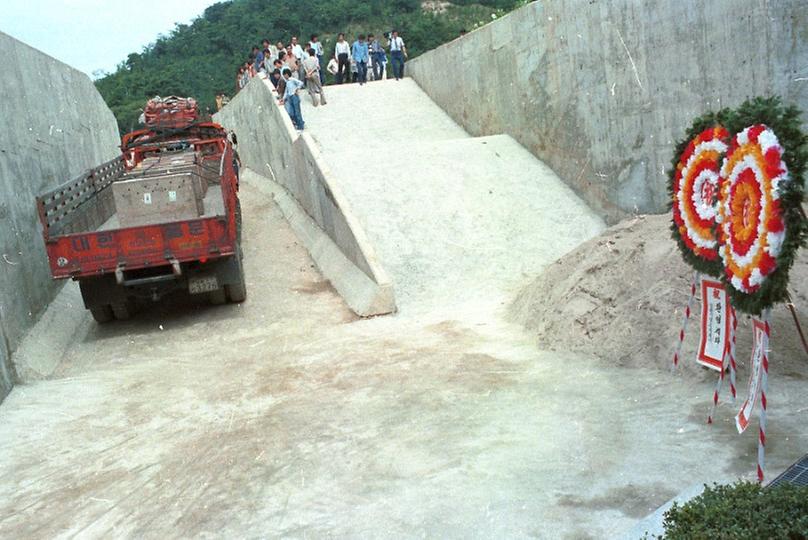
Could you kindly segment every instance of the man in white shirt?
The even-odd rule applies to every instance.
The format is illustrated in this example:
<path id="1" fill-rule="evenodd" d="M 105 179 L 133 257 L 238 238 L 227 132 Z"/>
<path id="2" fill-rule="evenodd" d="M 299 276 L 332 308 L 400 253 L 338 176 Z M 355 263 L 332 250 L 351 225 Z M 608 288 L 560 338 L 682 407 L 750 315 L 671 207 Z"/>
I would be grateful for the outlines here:
<path id="1" fill-rule="evenodd" d="M 335 48 L 335 56 L 338 61 L 338 69 L 336 79 L 337 84 L 343 84 L 345 81 L 349 72 L 350 66 L 350 56 L 351 48 L 349 44 L 345 39 L 344 33 L 339 33 Z"/>
<path id="2" fill-rule="evenodd" d="M 292 36 L 291 41 L 292 52 L 297 59 L 301 62 L 304 60 L 307 55 L 302 46 L 299 44 L 297 36 Z"/>
<path id="3" fill-rule="evenodd" d="M 332 56 L 327 65 L 326 69 L 332 76 L 336 77 L 339 68 L 338 63 L 335 57 Z"/>
<path id="4" fill-rule="evenodd" d="M 406 47 L 402 38 L 398 34 L 397 30 L 393 30 L 391 34 L 390 43 L 390 53 L 393 72 L 396 80 L 400 80 L 404 75 L 404 65 L 407 54 Z"/>
<path id="5" fill-rule="evenodd" d="M 277 56 L 277 50 L 270 42 L 266 37 L 262 41 L 262 50 L 264 53 L 265 64 L 271 66 Z M 269 53 L 267 56 L 267 52 Z"/>
<path id="6" fill-rule="evenodd" d="M 291 43 L 292 53 L 297 60 L 297 75 L 299 80 L 305 81 L 305 73 L 302 66 L 303 62 L 308 56 L 308 54 L 299 43 L 298 36 L 292 36 Z"/>

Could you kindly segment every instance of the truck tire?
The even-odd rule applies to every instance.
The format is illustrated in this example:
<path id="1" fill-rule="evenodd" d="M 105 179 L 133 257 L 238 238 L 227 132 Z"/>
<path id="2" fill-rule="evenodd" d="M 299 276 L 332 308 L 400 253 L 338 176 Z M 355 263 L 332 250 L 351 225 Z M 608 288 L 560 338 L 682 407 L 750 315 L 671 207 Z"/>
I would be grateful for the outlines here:
<path id="1" fill-rule="evenodd" d="M 241 303 L 245 301 L 247 296 L 246 286 L 244 282 L 243 283 L 243 277 L 241 283 L 226 286 L 227 294 L 228 298 L 231 303 Z"/>
<path id="2" fill-rule="evenodd" d="M 213 305 L 221 305 L 226 303 L 227 299 L 226 292 L 224 288 L 219 289 L 214 291 L 209 292 L 209 302 Z"/>
<path id="3" fill-rule="evenodd" d="M 236 259 L 238 267 L 238 280 L 236 283 L 225 285 L 225 291 L 230 302 L 235 303 L 240 303 L 245 301 L 247 296 L 246 284 L 243 265 L 243 256 L 241 248 L 239 247 L 238 254 Z"/>
<path id="4" fill-rule="evenodd" d="M 100 306 L 91 307 L 90 311 L 93 318 L 97 323 L 102 324 L 108 323 L 114 319 L 114 314 L 111 305 L 102 305 Z"/>
<path id="5" fill-rule="evenodd" d="M 121 320 L 129 320 L 132 315 L 132 310 L 131 305 L 128 301 L 123 303 L 114 303 L 111 305 L 111 309 L 116 319 Z"/>

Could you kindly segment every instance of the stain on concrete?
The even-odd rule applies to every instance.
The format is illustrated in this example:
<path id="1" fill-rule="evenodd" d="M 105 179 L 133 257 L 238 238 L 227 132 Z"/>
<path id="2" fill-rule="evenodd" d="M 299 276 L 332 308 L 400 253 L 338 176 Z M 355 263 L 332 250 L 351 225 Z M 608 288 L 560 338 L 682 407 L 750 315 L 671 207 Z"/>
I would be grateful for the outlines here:
<path id="1" fill-rule="evenodd" d="M 294 287 L 292 290 L 299 293 L 311 295 L 316 295 L 324 293 L 333 293 L 334 291 L 333 287 L 330 282 L 326 280 L 322 280 L 309 283 L 298 287 Z"/>
<path id="2" fill-rule="evenodd" d="M 592 497 L 581 497 L 580 495 L 566 494 L 558 496 L 557 505 L 568 506 L 599 510 L 613 509 L 618 510 L 630 517 L 639 518 L 644 516 L 675 496 L 676 492 L 662 485 L 657 484 L 643 485 L 628 484 L 624 486 L 612 488 L 600 495 Z"/>

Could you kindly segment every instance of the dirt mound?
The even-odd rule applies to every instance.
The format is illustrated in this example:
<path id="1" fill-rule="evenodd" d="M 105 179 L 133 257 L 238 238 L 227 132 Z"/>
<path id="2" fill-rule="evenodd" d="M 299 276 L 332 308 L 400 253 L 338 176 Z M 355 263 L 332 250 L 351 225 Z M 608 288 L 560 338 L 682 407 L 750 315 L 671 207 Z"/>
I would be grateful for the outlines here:
<path id="1" fill-rule="evenodd" d="M 683 261 L 669 232 L 669 217 L 665 215 L 639 217 L 622 222 L 558 260 L 520 293 L 510 308 L 510 317 L 536 335 L 541 348 L 588 352 L 625 366 L 652 364 L 665 369 L 669 367 L 684 308 L 687 302 L 692 271 Z M 803 351 L 790 314 L 785 306 L 777 306 L 773 311 L 772 336 L 772 370 L 800 377 L 808 376 L 808 358 Z M 790 276 L 792 296 L 804 327 L 808 324 L 808 250 L 802 250 Z M 685 369 L 692 373 L 705 372 L 694 361 L 698 337 L 697 316 L 691 318 L 683 354 Z M 739 321 L 738 362 L 744 368 L 751 353 L 751 326 L 748 317 L 742 316 Z"/>

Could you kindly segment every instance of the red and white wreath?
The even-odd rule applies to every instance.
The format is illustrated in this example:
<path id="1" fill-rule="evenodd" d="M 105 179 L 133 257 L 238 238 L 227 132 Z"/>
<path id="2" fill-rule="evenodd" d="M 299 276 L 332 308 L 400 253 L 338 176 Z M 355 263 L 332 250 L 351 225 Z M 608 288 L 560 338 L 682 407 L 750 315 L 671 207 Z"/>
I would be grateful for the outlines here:
<path id="1" fill-rule="evenodd" d="M 720 253 L 724 264 L 727 280 L 738 291 L 749 294 L 758 290 L 768 276 L 775 271 L 785 235 L 785 222 L 780 202 L 780 195 L 785 183 L 789 181 L 788 169 L 783 159 L 784 149 L 773 131 L 765 125 L 758 124 L 746 128 L 734 137 L 721 170 L 722 184 L 722 194 L 718 218 L 720 225 L 721 242 Z"/>
<path id="2" fill-rule="evenodd" d="M 729 132 L 719 125 L 704 130 L 690 142 L 681 156 L 675 172 L 673 190 L 673 217 L 681 238 L 687 247 L 697 257 L 711 261 L 718 259 L 718 244 L 714 229 L 718 210 L 719 176 L 721 160 L 728 147 L 725 141 L 729 139 Z"/>

